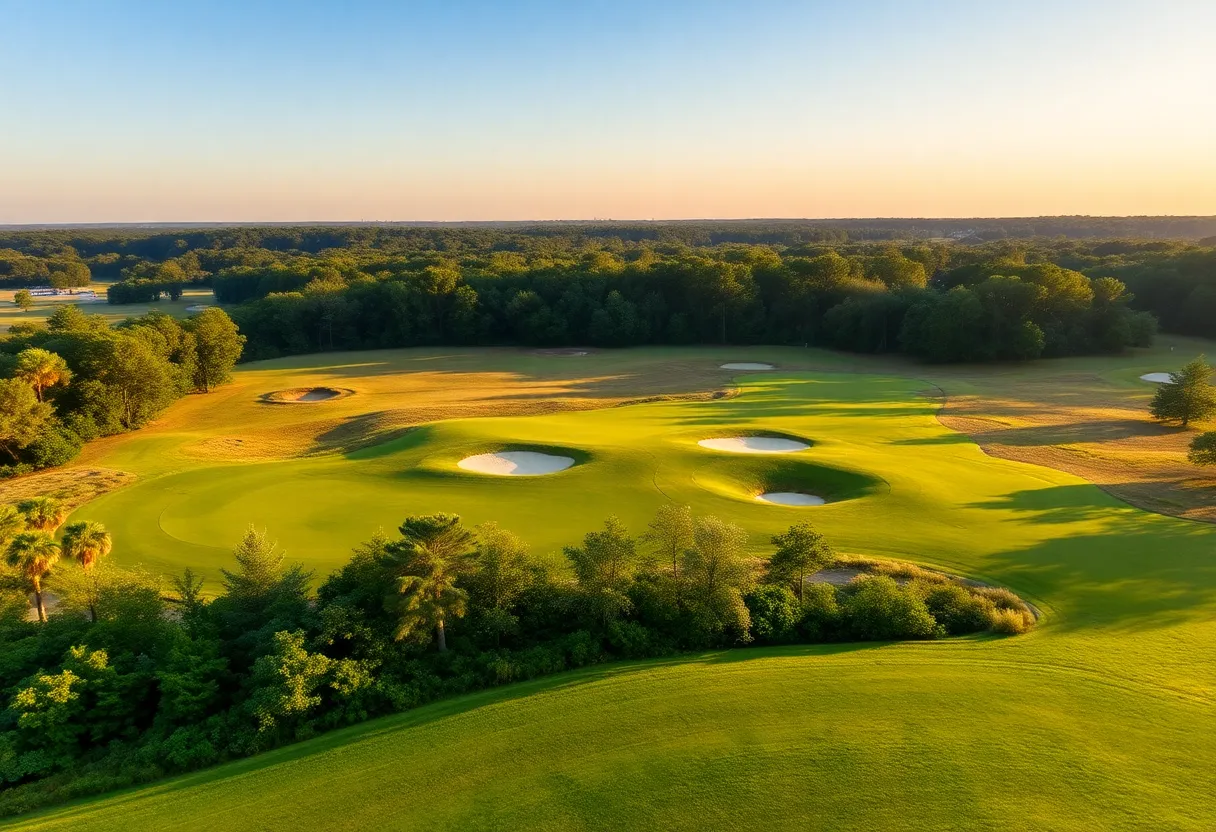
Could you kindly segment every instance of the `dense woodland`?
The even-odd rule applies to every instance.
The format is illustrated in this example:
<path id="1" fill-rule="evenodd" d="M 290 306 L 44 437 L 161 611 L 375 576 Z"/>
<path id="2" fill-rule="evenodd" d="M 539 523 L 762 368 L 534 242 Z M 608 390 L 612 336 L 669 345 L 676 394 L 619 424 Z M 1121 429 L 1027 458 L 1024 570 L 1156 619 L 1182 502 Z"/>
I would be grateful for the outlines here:
<path id="1" fill-rule="evenodd" d="M 320 350 L 448 344 L 624 345 L 678 343 L 810 344 L 863 352 L 902 352 L 931 361 L 989 361 L 1114 351 L 1150 342 L 1156 325 L 1176 333 L 1216 336 L 1216 225 L 1212 218 L 1050 218 L 1038 220 L 888 221 L 488 225 L 413 227 L 384 226 L 185 228 L 166 231 L 70 230 L 0 232 L 0 283 L 79 285 L 89 276 L 110 281 L 109 300 L 117 304 L 177 298 L 187 286 L 211 286 L 247 338 L 246 360 Z"/>
<path id="2" fill-rule="evenodd" d="M 178 398 L 192 392 L 204 393 L 227 380 L 245 341 L 224 311 L 214 307 L 182 322 L 160 311 L 130 318 L 112 327 L 103 317 L 83 313 L 76 305 L 64 305 L 43 324 L 15 324 L 0 345 L 0 478 L 65 463 L 76 457 L 85 441 L 142 427 Z"/>
<path id="3" fill-rule="evenodd" d="M 684 650 L 740 645 L 919 639 L 983 632 L 1014 635 L 1034 625 L 1033 611 L 1008 590 L 972 586 L 907 564 L 855 562 L 869 571 L 841 587 L 811 581 L 817 571 L 838 561 L 827 541 L 805 522 L 773 537 L 762 558 L 755 558 L 744 530 L 713 517 L 694 517 L 686 507 L 665 506 L 640 538 L 613 519 L 564 550 L 565 567 L 534 556 L 518 537 L 492 523 L 468 529 L 453 515 L 409 516 L 392 539 L 378 534 L 313 591 L 314 576 L 284 561 L 267 535 L 251 528 L 235 551 L 235 562 L 218 587 L 208 587 L 187 570 L 167 593 L 156 578 L 107 565 L 110 537 L 98 523 L 71 523 L 56 544 L 53 533 L 65 514 L 52 500 L 0 507 L 0 535 L 9 569 L 0 573 L 0 816 L 248 755 L 370 717 L 407 710 L 440 697 L 622 658 L 665 656 Z M 48 591 L 58 600 L 43 622 L 28 622 L 27 593 Z"/>

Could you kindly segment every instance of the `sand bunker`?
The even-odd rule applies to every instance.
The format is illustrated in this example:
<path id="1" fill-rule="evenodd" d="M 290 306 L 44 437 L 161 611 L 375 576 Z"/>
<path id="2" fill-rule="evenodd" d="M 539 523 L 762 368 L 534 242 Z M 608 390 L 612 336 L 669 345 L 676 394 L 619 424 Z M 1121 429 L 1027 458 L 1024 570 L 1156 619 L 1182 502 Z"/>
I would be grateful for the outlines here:
<path id="1" fill-rule="evenodd" d="M 784 506 L 817 506 L 826 504 L 826 499 L 811 494 L 796 492 L 773 492 L 756 495 L 756 500 L 765 503 Z"/>
<path id="2" fill-rule="evenodd" d="M 457 464 L 462 469 L 483 474 L 506 476 L 531 476 L 555 473 L 571 467 L 575 462 L 574 458 L 529 451 L 507 451 L 476 455 L 460 460 Z"/>
<path id="3" fill-rule="evenodd" d="M 739 437 L 715 438 L 701 440 L 697 443 L 703 447 L 715 450 L 737 453 L 772 454 L 792 453 L 804 450 L 810 447 L 808 443 L 790 439 L 774 437 L 753 436 Z"/>
<path id="4" fill-rule="evenodd" d="M 775 369 L 774 365 L 766 363 L 742 362 L 736 363 L 728 363 L 720 365 L 722 369 L 733 370 L 770 370 Z"/>
<path id="5" fill-rule="evenodd" d="M 200 312 L 206 309 L 211 308 L 209 304 L 196 304 L 185 307 L 185 311 L 190 312 Z"/>
<path id="6" fill-rule="evenodd" d="M 573 357 L 580 357 L 589 355 L 590 351 L 585 349 L 569 348 L 564 349 L 543 349 L 533 351 L 533 354 L 544 356 Z"/>
<path id="7" fill-rule="evenodd" d="M 352 390 L 340 388 L 320 387 L 300 388 L 273 392 L 266 394 L 262 397 L 265 402 L 279 404 L 317 403 L 345 397 L 353 394 Z"/>
<path id="8" fill-rule="evenodd" d="M 1148 373 L 1140 376 L 1140 380 L 1151 383 L 1163 384 L 1172 383 L 1172 380 L 1170 374 L 1165 372 L 1156 372 L 1152 373 Z"/>

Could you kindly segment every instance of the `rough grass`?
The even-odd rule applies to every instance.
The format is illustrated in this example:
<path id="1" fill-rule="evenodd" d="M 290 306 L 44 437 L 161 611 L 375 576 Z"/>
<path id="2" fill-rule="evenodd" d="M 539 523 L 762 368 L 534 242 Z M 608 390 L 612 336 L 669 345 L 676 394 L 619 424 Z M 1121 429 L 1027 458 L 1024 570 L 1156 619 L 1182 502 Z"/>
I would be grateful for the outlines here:
<path id="1" fill-rule="evenodd" d="M 226 766 L 17 822 L 26 829 L 649 829 L 653 828 L 904 829 L 1036 828 L 1058 830 L 1216 829 L 1216 561 L 1212 526 L 1137 510 L 1073 474 L 990 455 L 937 420 L 938 400 L 919 395 L 931 381 L 956 398 L 1006 389 L 1028 398 L 1036 373 L 1063 392 L 1061 377 L 1091 373 L 1147 402 L 1135 376 L 1169 366 L 1160 354 L 971 372 L 866 364 L 874 375 L 832 374 L 830 368 L 858 370 L 860 360 L 809 351 L 758 350 L 639 350 L 566 359 L 513 352 L 410 352 L 359 366 L 371 353 L 245 367 L 227 400 L 191 397 L 154 429 L 89 449 L 100 461 L 142 476 L 135 486 L 103 496 L 75 513 L 111 525 L 119 562 L 214 571 L 246 522 L 269 526 L 292 556 L 323 570 L 345 559 L 349 543 L 416 511 L 455 510 L 474 523 L 491 518 L 523 534 L 543 553 L 576 538 L 613 511 L 638 532 L 658 503 L 671 499 L 743 524 L 759 552 L 769 533 L 810 518 L 843 553 L 904 561 L 1014 589 L 1043 612 L 1038 626 L 1018 638 L 975 637 L 925 643 L 740 651 L 575 674 L 460 698 Z M 333 403 L 373 412 L 376 400 L 401 396 L 401 409 L 432 407 L 423 394 L 394 393 L 396 384 L 432 385 L 448 418 L 354 452 L 263 463 L 204 462 L 187 453 L 206 437 L 254 435 L 254 414 L 292 414 L 272 426 L 286 441 L 308 428 L 314 408 L 268 408 L 255 400 L 265 390 L 334 385 L 379 392 Z M 802 510 L 762 505 L 716 484 L 755 473 L 695 444 L 706 435 L 746 429 L 782 431 L 814 439 L 807 460 L 884 484 L 826 506 Z M 466 449 L 491 442 L 560 445 L 585 451 L 588 462 L 550 478 L 484 478 L 454 468 Z M 730 376 L 716 366 L 730 360 L 771 361 L 783 371 L 741 378 L 736 398 L 589 410 L 631 386 L 687 383 L 694 372 L 713 390 Z M 454 419 L 450 409 L 509 406 L 523 389 L 543 415 Z M 1122 437 L 1093 435 L 1091 453 L 1117 455 Z M 1008 630 L 1024 625 L 1013 602 L 991 589 L 993 604 L 1009 609 Z M 403 369 L 425 366 L 430 379 L 397 380 Z M 547 368 L 575 367 L 581 377 L 554 377 Z"/>
<path id="2" fill-rule="evenodd" d="M 55 498 L 70 510 L 111 491 L 133 483 L 138 478 L 133 474 L 119 470 L 72 465 L 33 473 L 17 478 L 0 480 L 0 504 L 10 504 L 37 496 L 47 496 Z"/>
<path id="3" fill-rule="evenodd" d="M 1073 359 L 975 373 L 966 371 L 935 377 L 946 397 L 940 417 L 944 425 L 968 435 L 993 456 L 1047 466 L 1072 473 L 1097 484 L 1120 499 L 1152 511 L 1210 522 L 1216 521 L 1216 471 L 1189 464 L 1186 455 L 1191 438 L 1212 425 L 1195 424 L 1189 429 L 1161 425 L 1148 419 L 1148 404 L 1156 386 L 1139 380 L 1141 373 L 1174 369 L 1212 345 L 1192 339 L 1170 338 L 1160 347 L 1128 359 L 1092 358 Z"/>

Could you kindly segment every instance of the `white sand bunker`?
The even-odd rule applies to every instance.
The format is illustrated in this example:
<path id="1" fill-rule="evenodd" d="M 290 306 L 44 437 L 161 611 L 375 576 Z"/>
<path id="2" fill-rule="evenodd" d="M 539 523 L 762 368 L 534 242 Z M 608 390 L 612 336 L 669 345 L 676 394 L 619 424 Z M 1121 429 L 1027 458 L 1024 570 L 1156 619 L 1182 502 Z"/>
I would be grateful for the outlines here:
<path id="1" fill-rule="evenodd" d="M 760 502 L 777 505 L 798 507 L 823 505 L 827 502 L 824 498 L 810 494 L 798 492 L 773 492 L 757 495 L 755 499 Z"/>
<path id="2" fill-rule="evenodd" d="M 808 443 L 790 439 L 774 437 L 748 436 L 742 437 L 713 438 L 701 440 L 697 443 L 703 447 L 715 450 L 737 453 L 770 454 L 791 453 L 805 450 L 810 447 Z"/>
<path id="3" fill-rule="evenodd" d="M 211 308 L 209 304 L 196 304 L 185 307 L 185 311 L 190 312 L 200 312 L 206 309 Z"/>
<path id="4" fill-rule="evenodd" d="M 568 457 L 528 451 L 507 451 L 476 455 L 460 460 L 457 464 L 462 469 L 483 474 L 506 476 L 529 476 L 549 474 L 564 470 L 574 465 L 575 459 Z"/>
<path id="5" fill-rule="evenodd" d="M 770 370 L 775 369 L 774 365 L 766 363 L 744 362 L 739 362 L 735 363 L 728 363 L 720 365 L 722 369 L 733 370 Z"/>
<path id="6" fill-rule="evenodd" d="M 1164 384 L 1172 383 L 1171 374 L 1164 372 L 1155 372 L 1153 373 L 1148 373 L 1140 376 L 1140 380 L 1151 383 Z"/>

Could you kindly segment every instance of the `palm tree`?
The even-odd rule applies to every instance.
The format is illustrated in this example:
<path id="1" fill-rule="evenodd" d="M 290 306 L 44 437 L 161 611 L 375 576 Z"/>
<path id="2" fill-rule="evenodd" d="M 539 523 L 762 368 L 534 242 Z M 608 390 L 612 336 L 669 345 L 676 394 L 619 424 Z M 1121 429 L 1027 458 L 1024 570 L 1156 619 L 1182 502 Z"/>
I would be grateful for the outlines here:
<path id="1" fill-rule="evenodd" d="M 24 514 L 26 523 L 29 528 L 39 531 L 52 532 L 63 522 L 67 513 L 59 501 L 49 497 L 35 497 L 18 503 L 17 508 Z"/>
<path id="2" fill-rule="evenodd" d="M 68 525 L 65 529 L 62 541 L 62 551 L 65 556 L 78 562 L 87 574 L 91 573 L 96 562 L 109 554 L 112 548 L 111 536 L 102 524 L 92 521 L 83 521 Z M 97 622 L 96 603 L 96 584 L 91 588 L 88 602 L 92 622 Z"/>
<path id="3" fill-rule="evenodd" d="M 19 533 L 26 529 L 25 515 L 12 505 L 2 505 L 0 509 L 0 546 L 5 546 Z"/>
<path id="4" fill-rule="evenodd" d="M 456 581 L 471 565 L 473 536 L 460 522 L 458 515 L 437 514 L 407 518 L 399 528 L 405 539 L 386 546 L 385 564 L 397 577 L 398 598 L 395 605 L 399 618 L 395 636 L 399 640 L 419 637 L 434 628 L 439 651 L 447 651 L 445 623 L 448 619 L 463 616 L 467 607 L 467 591 L 456 586 Z"/>
<path id="5" fill-rule="evenodd" d="M 8 565 L 17 569 L 28 582 L 34 594 L 40 622 L 46 622 L 47 618 L 42 591 L 42 580 L 53 568 L 61 556 L 61 548 L 48 533 L 40 532 L 23 532 L 13 537 L 6 550 L 6 561 Z"/>
<path id="6" fill-rule="evenodd" d="M 40 348 L 27 348 L 17 355 L 16 375 L 32 387 L 38 400 L 43 402 L 46 389 L 69 382 L 72 375 L 64 359 L 56 353 Z"/>

